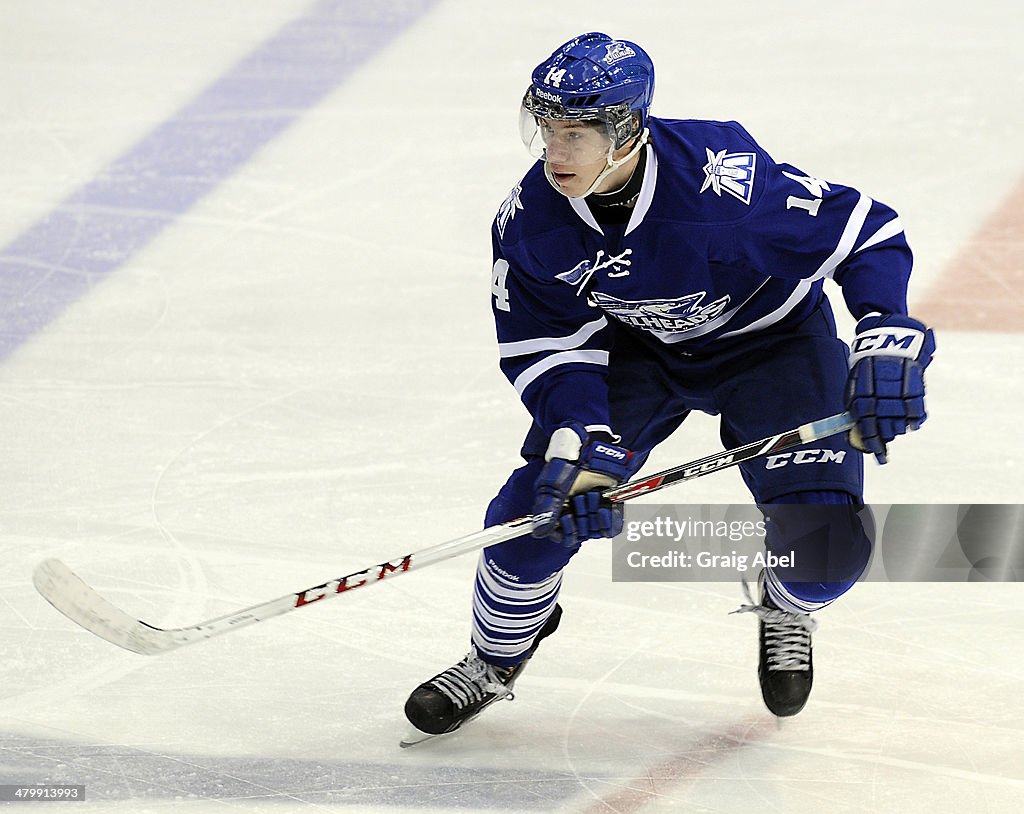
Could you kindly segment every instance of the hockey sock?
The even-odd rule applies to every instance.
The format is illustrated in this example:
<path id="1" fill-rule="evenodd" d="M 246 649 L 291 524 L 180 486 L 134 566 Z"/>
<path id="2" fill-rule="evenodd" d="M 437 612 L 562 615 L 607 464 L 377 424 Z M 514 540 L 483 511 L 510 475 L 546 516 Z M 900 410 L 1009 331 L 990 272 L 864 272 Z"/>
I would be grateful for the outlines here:
<path id="1" fill-rule="evenodd" d="M 528 656 L 534 640 L 554 610 L 561 583 L 561 571 L 557 572 L 541 582 L 530 584 L 516 582 L 513 575 L 504 571 L 484 552 L 478 563 L 473 600 L 473 620 L 472 641 L 481 657 L 488 663 L 502 667 L 514 666 Z"/>

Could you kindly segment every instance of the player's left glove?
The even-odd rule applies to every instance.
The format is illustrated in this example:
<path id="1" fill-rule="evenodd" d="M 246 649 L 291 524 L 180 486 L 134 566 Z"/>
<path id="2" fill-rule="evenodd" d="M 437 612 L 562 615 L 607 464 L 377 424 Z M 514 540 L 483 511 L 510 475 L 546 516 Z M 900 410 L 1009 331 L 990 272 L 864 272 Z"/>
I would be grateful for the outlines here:
<path id="1" fill-rule="evenodd" d="M 936 346 L 932 330 L 908 316 L 876 314 L 862 318 L 858 323 L 850 360 L 851 366 L 847 387 L 848 409 L 858 422 L 850 434 L 850 442 L 860 450 L 874 454 L 879 463 L 886 464 L 887 444 L 897 436 L 916 429 L 926 420 L 924 371 L 930 362 Z"/>
<path id="2" fill-rule="evenodd" d="M 535 485 L 533 537 L 549 538 L 571 548 L 588 539 L 612 537 L 621 532 L 623 525 L 623 507 L 601 499 L 601 492 L 624 481 L 630 475 L 629 462 L 632 452 L 616 445 L 606 433 L 588 434 L 582 426 L 574 424 L 557 429 L 553 434 L 545 457 L 547 461 Z"/>

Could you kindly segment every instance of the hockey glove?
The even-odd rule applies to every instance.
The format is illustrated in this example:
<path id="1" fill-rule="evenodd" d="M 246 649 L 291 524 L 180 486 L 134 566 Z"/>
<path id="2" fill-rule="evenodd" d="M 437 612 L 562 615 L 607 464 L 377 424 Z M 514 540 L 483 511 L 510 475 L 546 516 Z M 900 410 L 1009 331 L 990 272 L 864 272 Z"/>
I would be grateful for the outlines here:
<path id="1" fill-rule="evenodd" d="M 870 315 L 859 320 L 852 346 L 851 367 L 847 385 L 847 407 L 858 423 L 850 433 L 850 442 L 861 451 L 873 453 L 880 464 L 886 463 L 887 445 L 897 436 L 916 429 L 926 420 L 924 372 L 935 350 L 933 331 L 911 317 L 896 315 Z"/>
<path id="2" fill-rule="evenodd" d="M 547 461 L 535 485 L 533 536 L 551 539 L 573 549 L 587 539 L 612 537 L 621 532 L 623 525 L 623 507 L 601 499 L 601 491 L 624 481 L 630 473 L 629 461 L 633 453 L 612 443 L 604 433 L 590 435 L 578 424 L 557 429 L 553 434 L 545 457 Z"/>

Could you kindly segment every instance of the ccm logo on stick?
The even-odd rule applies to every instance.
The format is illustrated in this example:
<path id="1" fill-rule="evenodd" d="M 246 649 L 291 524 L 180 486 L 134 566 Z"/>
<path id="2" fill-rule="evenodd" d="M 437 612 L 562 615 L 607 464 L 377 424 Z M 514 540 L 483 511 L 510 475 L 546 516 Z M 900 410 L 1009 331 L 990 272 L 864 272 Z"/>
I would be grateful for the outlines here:
<path id="1" fill-rule="evenodd" d="M 846 454 L 845 450 L 838 451 L 826 449 L 805 449 L 794 452 L 768 456 L 765 466 L 766 469 L 780 468 L 792 463 L 797 465 L 815 463 L 842 463 Z"/>
<path id="2" fill-rule="evenodd" d="M 371 581 L 377 581 L 383 579 L 390 573 L 407 571 L 411 564 L 412 555 L 407 555 L 396 563 L 387 562 L 373 568 L 351 574 L 305 591 L 297 596 L 294 607 L 300 607 L 320 600 L 332 593 L 340 593 L 360 587 Z"/>
<path id="3" fill-rule="evenodd" d="M 730 454 L 707 462 L 703 464 L 690 467 L 684 470 L 683 477 L 691 477 L 699 473 L 709 472 L 732 463 L 735 456 Z"/>

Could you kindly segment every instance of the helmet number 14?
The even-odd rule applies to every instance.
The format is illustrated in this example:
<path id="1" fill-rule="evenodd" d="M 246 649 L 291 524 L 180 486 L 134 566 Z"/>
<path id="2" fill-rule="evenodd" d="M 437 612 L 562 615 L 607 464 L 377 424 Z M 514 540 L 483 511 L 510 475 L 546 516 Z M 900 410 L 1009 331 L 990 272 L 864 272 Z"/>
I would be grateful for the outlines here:
<path id="1" fill-rule="evenodd" d="M 557 88 L 560 87 L 562 79 L 565 74 L 567 69 L 563 68 L 559 69 L 552 67 L 547 73 L 544 79 L 545 84 L 551 85 Z"/>

